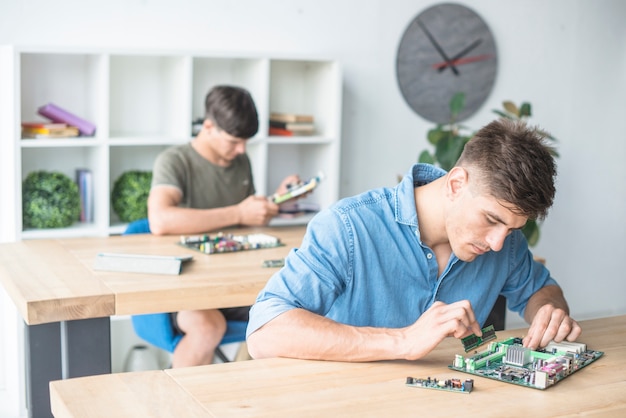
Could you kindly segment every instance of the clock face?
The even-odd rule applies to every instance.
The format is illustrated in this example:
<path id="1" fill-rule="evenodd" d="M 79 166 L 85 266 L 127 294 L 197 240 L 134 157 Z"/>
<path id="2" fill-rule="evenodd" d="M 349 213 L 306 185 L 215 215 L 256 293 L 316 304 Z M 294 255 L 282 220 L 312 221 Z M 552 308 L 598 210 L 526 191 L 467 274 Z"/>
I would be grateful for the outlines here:
<path id="1" fill-rule="evenodd" d="M 485 22 L 472 10 L 462 5 L 445 3 L 433 6 L 425 10 L 412 20 L 402 36 L 397 52 L 396 71 L 399 87 L 406 102 L 416 113 L 430 121 L 443 124 L 450 122 L 450 101 L 455 94 L 461 92 L 465 94 L 465 106 L 455 121 L 467 119 L 479 109 L 489 96 L 496 78 L 497 66 L 496 46 L 491 32 Z"/>

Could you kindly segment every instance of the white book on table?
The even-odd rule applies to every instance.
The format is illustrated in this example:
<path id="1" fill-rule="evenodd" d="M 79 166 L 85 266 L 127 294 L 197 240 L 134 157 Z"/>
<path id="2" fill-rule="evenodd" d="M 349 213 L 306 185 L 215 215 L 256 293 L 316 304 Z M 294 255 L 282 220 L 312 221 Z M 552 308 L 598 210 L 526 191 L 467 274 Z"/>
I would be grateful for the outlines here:
<path id="1" fill-rule="evenodd" d="M 118 253 L 99 253 L 96 257 L 94 264 L 94 270 L 124 272 L 174 275 L 180 275 L 183 263 L 192 260 L 192 255 L 180 256 L 167 256 L 138 254 Z"/>

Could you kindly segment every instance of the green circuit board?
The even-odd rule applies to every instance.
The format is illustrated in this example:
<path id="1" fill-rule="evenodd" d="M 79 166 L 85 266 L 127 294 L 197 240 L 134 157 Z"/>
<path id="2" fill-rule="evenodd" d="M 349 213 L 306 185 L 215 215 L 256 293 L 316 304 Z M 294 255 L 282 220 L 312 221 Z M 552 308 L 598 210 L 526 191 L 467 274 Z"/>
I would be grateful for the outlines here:
<path id="1" fill-rule="evenodd" d="M 573 342 L 550 343 L 546 348 L 535 351 L 523 346 L 521 337 L 513 337 L 500 342 L 491 342 L 485 350 L 468 357 L 456 355 L 453 364 L 449 365 L 450 369 L 517 385 L 543 390 L 570 376 L 600 358 L 604 353 L 600 351 L 590 350 L 585 344 Z"/>
<path id="2" fill-rule="evenodd" d="M 221 232 L 214 235 L 181 236 L 179 244 L 187 248 L 207 254 L 235 252 L 278 247 L 285 245 L 277 237 L 262 233 L 249 234 L 243 235 L 227 234 Z"/>
<path id="3" fill-rule="evenodd" d="M 467 379 L 463 381 L 457 378 L 445 379 L 440 379 L 428 377 L 426 378 L 417 378 L 408 376 L 406 379 L 406 386 L 412 387 L 430 389 L 469 394 L 473 390 L 474 383 L 473 379 Z"/>

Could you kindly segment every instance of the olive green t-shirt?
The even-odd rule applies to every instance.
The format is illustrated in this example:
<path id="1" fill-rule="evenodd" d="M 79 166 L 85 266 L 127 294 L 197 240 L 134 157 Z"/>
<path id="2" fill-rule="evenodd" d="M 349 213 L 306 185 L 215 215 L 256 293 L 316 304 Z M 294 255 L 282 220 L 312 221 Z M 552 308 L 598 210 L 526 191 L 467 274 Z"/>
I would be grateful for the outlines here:
<path id="1" fill-rule="evenodd" d="M 229 167 L 222 167 L 213 164 L 197 153 L 190 143 L 174 146 L 160 153 L 153 166 L 153 172 L 152 187 L 159 185 L 168 185 L 178 188 L 182 193 L 182 200 L 178 206 L 197 209 L 208 209 L 229 206 L 240 202 L 255 192 L 250 161 L 246 153 L 237 156 Z"/>

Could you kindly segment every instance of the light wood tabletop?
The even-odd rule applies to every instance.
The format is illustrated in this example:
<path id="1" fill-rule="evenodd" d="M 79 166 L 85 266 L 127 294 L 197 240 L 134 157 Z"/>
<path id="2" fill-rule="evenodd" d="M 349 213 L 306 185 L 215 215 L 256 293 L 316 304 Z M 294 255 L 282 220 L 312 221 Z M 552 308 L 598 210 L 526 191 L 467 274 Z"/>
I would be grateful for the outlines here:
<path id="1" fill-rule="evenodd" d="M 451 338 L 446 340 L 424 359 L 416 361 L 400 361 L 352 363 L 313 361 L 279 358 L 159 371 L 96 376 L 51 382 L 51 406 L 56 418 L 79 417 L 171 417 L 171 410 L 177 411 L 173 416 L 229 417 L 234 416 L 267 417 L 369 416 L 476 416 L 487 417 L 522 416 L 626 416 L 626 315 L 612 317 L 582 321 L 583 333 L 580 339 L 591 349 L 605 352 L 601 358 L 546 390 L 533 389 L 449 370 L 456 354 L 465 354 L 460 341 Z M 422 377 L 474 379 L 474 390 L 468 394 L 413 388 L 405 385 L 406 376 Z M 498 340 L 513 336 L 523 336 L 527 329 L 497 331 Z"/>
<path id="2" fill-rule="evenodd" d="M 306 226 L 286 227 L 244 228 L 233 230 L 236 234 L 265 233 L 279 238 L 285 246 L 229 253 L 207 255 L 178 245 L 179 236 L 157 236 L 146 234 L 120 236 L 40 240 L 31 240 L 0 245 L 0 282 L 4 287 L 28 325 L 71 320 L 133 314 L 176 311 L 184 309 L 222 308 L 251 305 L 275 269 L 262 267 L 263 260 L 284 258 L 291 249 L 300 245 Z M 194 260 L 185 264 L 180 275 L 165 275 L 93 271 L 93 265 L 97 255 L 104 252 L 171 256 L 192 255 Z"/>
<path id="3" fill-rule="evenodd" d="M 105 237 L 34 240 L 0 244 L 0 282 L 24 319 L 26 336 L 24 346 L 26 394 L 27 407 L 31 416 L 50 417 L 49 381 L 58 379 L 111 373 L 110 316 L 179 311 L 185 309 L 225 308 L 251 305 L 260 291 L 276 269 L 262 267 L 263 260 L 284 258 L 292 248 L 299 247 L 307 226 L 279 226 L 273 227 L 226 229 L 220 232 L 240 235 L 264 233 L 279 238 L 284 245 L 279 247 L 229 253 L 205 254 L 179 245 L 180 236 L 157 236 L 146 234 Z M 181 275 L 172 275 L 95 271 L 93 267 L 98 253 L 115 253 L 170 256 L 192 255 L 192 261 L 184 263 Z"/>

